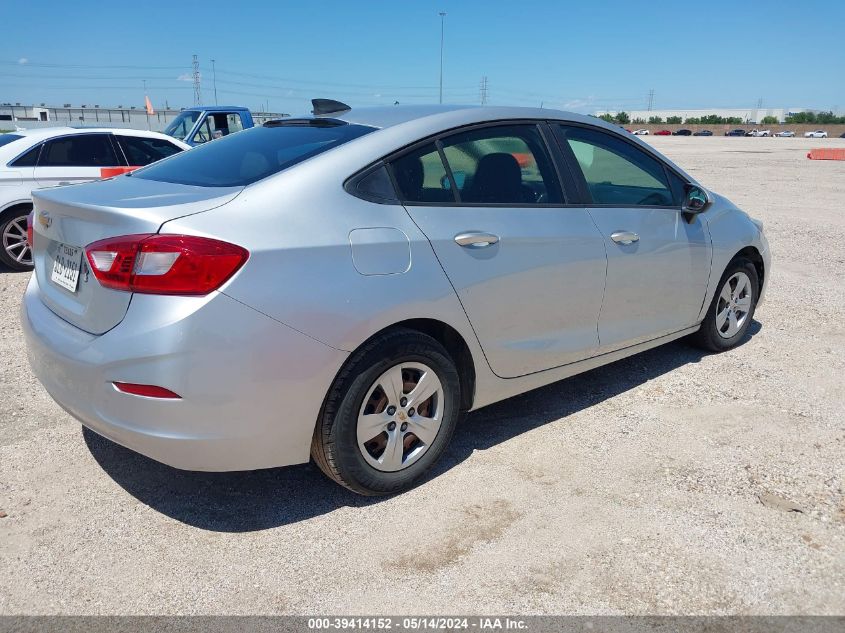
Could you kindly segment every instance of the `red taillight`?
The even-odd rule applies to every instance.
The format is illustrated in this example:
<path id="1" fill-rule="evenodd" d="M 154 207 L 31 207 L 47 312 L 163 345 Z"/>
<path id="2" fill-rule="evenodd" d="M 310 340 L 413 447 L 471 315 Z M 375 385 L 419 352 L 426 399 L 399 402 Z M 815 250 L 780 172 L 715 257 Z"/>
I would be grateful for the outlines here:
<path id="1" fill-rule="evenodd" d="M 27 243 L 31 249 L 34 243 L 34 231 L 33 227 L 34 217 L 34 210 L 27 215 Z"/>
<path id="2" fill-rule="evenodd" d="M 247 250 L 239 246 L 208 238 L 184 235 L 138 234 L 105 239 L 86 246 L 86 255 L 92 271 L 102 286 L 122 291 L 155 294 L 190 295 L 205 295 L 220 287 L 245 263 L 249 255 Z"/>
<path id="3" fill-rule="evenodd" d="M 153 385 L 118 382 L 113 382 L 114 386 L 120 391 L 126 393 L 146 397 L 168 399 L 181 399 L 181 396 L 165 388 Z"/>

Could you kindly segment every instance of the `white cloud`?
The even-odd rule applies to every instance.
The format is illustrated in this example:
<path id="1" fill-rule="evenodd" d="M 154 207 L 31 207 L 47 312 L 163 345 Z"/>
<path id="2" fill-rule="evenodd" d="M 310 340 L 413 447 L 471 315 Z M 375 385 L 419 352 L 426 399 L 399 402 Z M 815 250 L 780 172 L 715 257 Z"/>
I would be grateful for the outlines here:
<path id="1" fill-rule="evenodd" d="M 192 82 L 193 80 L 193 74 L 191 73 L 183 73 L 185 74 L 179 75 L 176 79 L 177 81 Z"/>
<path id="2" fill-rule="evenodd" d="M 28 58 L 24 57 L 20 57 L 18 61 L 18 64 L 23 65 L 27 64 L 29 62 Z"/>

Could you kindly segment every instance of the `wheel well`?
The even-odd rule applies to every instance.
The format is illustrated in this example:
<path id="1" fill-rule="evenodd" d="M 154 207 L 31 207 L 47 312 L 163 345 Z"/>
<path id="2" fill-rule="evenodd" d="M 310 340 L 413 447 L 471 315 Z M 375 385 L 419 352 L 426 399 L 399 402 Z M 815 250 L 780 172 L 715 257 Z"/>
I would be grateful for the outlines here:
<path id="1" fill-rule="evenodd" d="M 8 207 L 0 212 L 0 217 L 10 215 L 16 212 L 24 211 L 28 214 L 32 209 L 32 203 L 30 202 L 28 203 L 25 202 L 13 204 Z"/>
<path id="2" fill-rule="evenodd" d="M 763 258 L 755 247 L 750 246 L 741 250 L 735 255 L 733 259 L 744 257 L 750 260 L 754 265 L 758 275 L 758 280 L 760 286 L 762 289 L 765 271 Z"/>
<path id="3" fill-rule="evenodd" d="M 475 388 L 475 369 L 472 355 L 463 337 L 454 328 L 443 322 L 432 319 L 409 319 L 395 324 L 387 329 L 400 328 L 412 329 L 428 335 L 435 339 L 444 346 L 455 364 L 458 372 L 461 386 L 461 408 L 465 411 L 471 408 L 474 400 Z"/>

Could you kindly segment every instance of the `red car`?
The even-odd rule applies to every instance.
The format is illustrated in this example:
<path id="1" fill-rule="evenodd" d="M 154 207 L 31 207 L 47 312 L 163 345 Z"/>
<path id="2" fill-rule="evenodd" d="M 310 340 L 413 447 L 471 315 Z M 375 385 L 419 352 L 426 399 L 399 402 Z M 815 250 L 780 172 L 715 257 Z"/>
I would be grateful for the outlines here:
<path id="1" fill-rule="evenodd" d="M 654 135 L 663 136 L 670 136 L 671 132 L 668 130 L 663 129 L 665 130 L 661 130 L 654 132 Z"/>

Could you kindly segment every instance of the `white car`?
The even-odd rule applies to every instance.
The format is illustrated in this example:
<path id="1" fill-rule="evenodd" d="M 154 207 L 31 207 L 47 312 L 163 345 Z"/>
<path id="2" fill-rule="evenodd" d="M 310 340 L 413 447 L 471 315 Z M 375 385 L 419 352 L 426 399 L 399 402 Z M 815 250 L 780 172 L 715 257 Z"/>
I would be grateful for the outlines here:
<path id="1" fill-rule="evenodd" d="M 753 129 L 746 134 L 747 136 L 756 137 L 767 137 L 771 136 L 771 130 L 761 130 Z"/>
<path id="2" fill-rule="evenodd" d="M 806 132 L 804 135 L 805 138 L 827 138 L 828 136 L 827 132 L 822 130 L 818 130 L 814 131 Z"/>
<path id="3" fill-rule="evenodd" d="M 783 130 L 774 134 L 774 137 L 793 138 L 795 135 L 794 131 L 787 130 Z"/>
<path id="4" fill-rule="evenodd" d="M 634 136 L 635 135 L 649 135 L 649 130 L 647 129 L 640 129 L 633 131 Z"/>
<path id="5" fill-rule="evenodd" d="M 151 163 L 191 147 L 185 143 L 157 132 L 125 129 L 53 127 L 19 131 L 0 135 L 0 263 L 14 270 L 26 270 L 32 268 L 32 255 L 27 239 L 27 216 L 32 211 L 31 192 L 40 188 L 72 184 L 114 176 Z"/>

